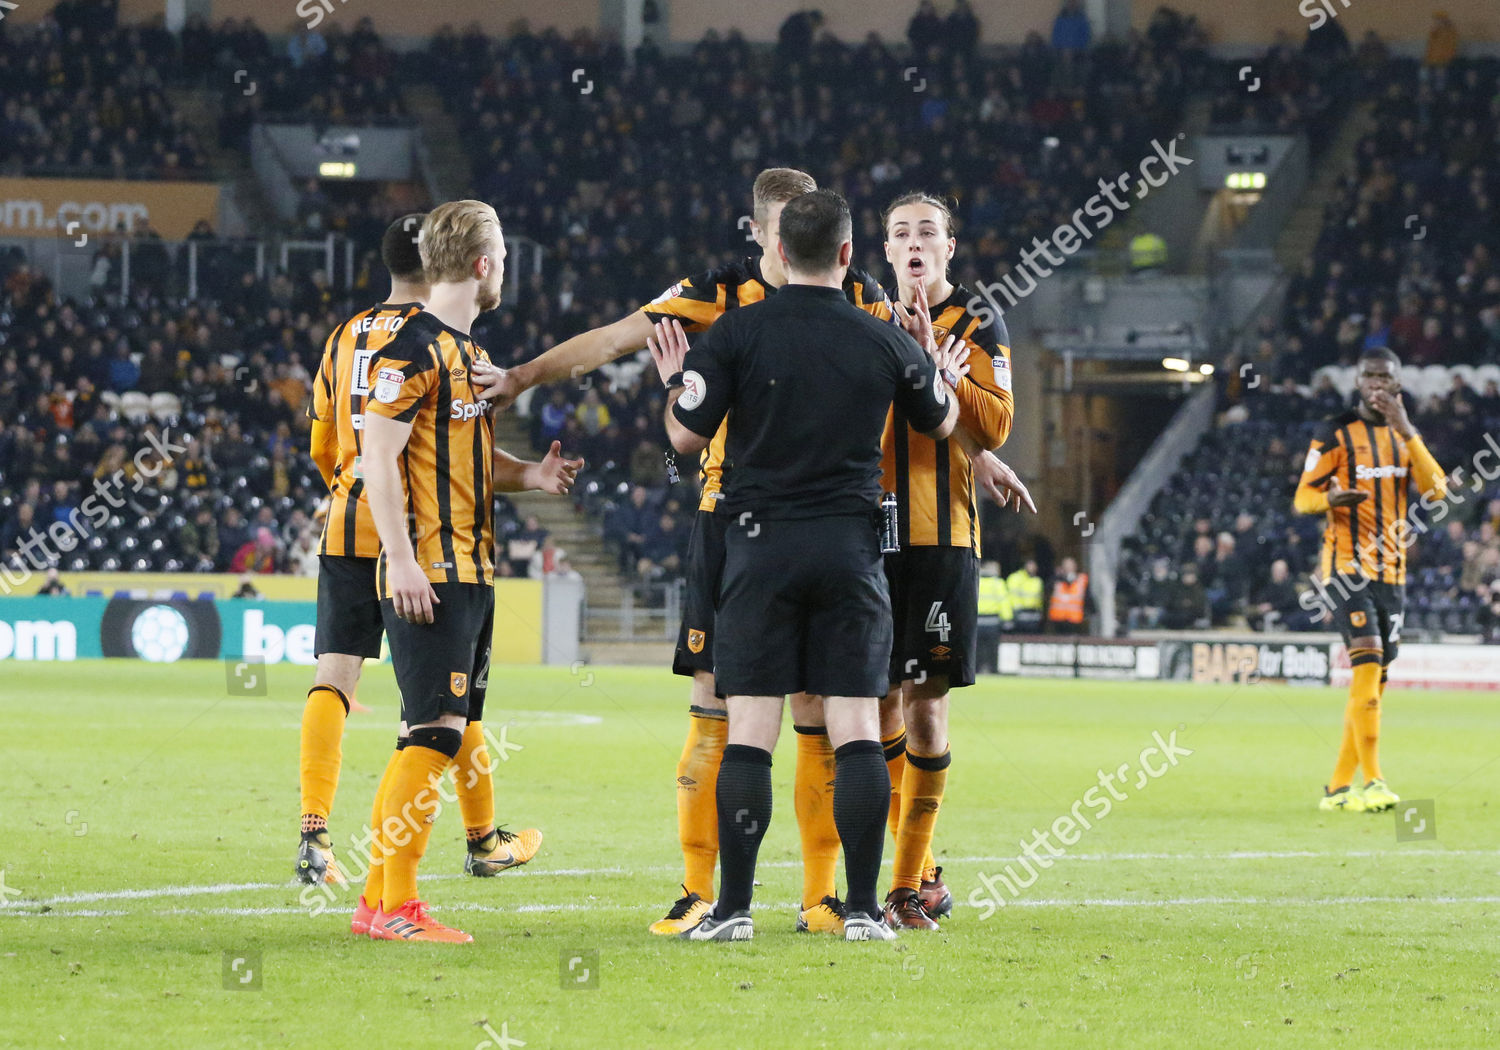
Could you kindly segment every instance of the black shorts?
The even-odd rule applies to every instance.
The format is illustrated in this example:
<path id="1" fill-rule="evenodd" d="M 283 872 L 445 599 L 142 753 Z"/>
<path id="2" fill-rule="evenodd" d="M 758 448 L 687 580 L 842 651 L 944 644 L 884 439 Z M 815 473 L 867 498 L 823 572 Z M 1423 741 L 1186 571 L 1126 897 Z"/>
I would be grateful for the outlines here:
<path id="1" fill-rule="evenodd" d="M 1404 619 L 1404 586 L 1367 580 L 1360 577 L 1338 574 L 1324 585 L 1334 604 L 1334 620 L 1348 647 L 1355 638 L 1374 636 L 1379 637 L 1383 650 L 1382 664 L 1388 664 L 1395 658 Z"/>
<path id="2" fill-rule="evenodd" d="M 435 583 L 433 587 L 439 599 L 433 624 L 414 624 L 396 617 L 391 599 L 382 600 L 380 606 L 391 647 L 392 662 L 401 697 L 403 719 L 410 727 L 434 722 L 441 714 L 459 714 L 475 722 L 482 718 L 491 651 L 494 615 L 494 587 L 485 584 Z"/>
<path id="3" fill-rule="evenodd" d="M 376 576 L 377 558 L 319 555 L 319 566 L 315 642 L 315 656 L 331 653 L 371 658 L 380 657 L 383 626 Z"/>
<path id="4" fill-rule="evenodd" d="M 881 563 L 878 533 L 874 516 L 845 516 L 798 520 L 760 522 L 750 527 L 732 524 L 726 530 L 724 570 L 713 651 L 717 691 L 722 695 L 779 696 L 802 691 L 821 696 L 880 697 L 888 691 L 887 669 L 892 637 L 889 595 Z"/>
<path id="5" fill-rule="evenodd" d="M 674 674 L 692 676 L 698 671 L 713 672 L 713 641 L 716 610 L 724 563 L 725 514 L 699 510 L 695 515 L 688 548 L 683 616 L 672 667 Z"/>
<path id="6" fill-rule="evenodd" d="M 884 565 L 891 598 L 894 640 L 890 656 L 890 679 L 892 683 L 946 676 L 950 687 L 969 687 L 976 680 L 978 644 L 978 561 L 970 548 L 915 546 L 885 556 Z"/>

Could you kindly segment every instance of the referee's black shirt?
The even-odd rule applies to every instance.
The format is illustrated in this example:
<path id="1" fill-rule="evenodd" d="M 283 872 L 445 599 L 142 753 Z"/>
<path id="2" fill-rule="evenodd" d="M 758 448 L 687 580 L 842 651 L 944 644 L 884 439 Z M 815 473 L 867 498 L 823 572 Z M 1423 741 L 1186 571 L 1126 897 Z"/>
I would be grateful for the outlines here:
<path id="1" fill-rule="evenodd" d="M 673 408 L 678 422 L 699 436 L 712 437 L 727 413 L 729 417 L 721 510 L 733 514 L 750 513 L 767 520 L 870 513 L 879 503 L 882 437 L 886 414 L 894 400 L 917 431 L 935 430 L 946 419 L 948 391 L 929 357 L 905 331 L 850 304 L 842 289 L 790 284 L 767 300 L 726 312 L 685 356 L 685 390 Z"/>

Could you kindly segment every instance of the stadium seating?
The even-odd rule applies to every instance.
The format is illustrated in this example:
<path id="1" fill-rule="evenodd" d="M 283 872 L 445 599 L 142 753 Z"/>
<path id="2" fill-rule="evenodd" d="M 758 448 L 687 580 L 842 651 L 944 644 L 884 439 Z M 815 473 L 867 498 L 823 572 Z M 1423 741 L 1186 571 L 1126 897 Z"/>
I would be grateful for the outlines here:
<path id="1" fill-rule="evenodd" d="M 0 170 L 31 175 L 118 178 L 184 178 L 202 173 L 202 149 L 166 97 L 165 84 L 175 76 L 176 39 L 158 27 L 115 27 L 113 5 L 63 3 L 34 26 L 13 28 L 7 23 L 0 39 Z"/>
<path id="2" fill-rule="evenodd" d="M 507 219 L 550 250 L 539 287 L 478 333 L 484 343 L 522 360 L 580 331 L 612 321 L 682 277 L 759 249 L 747 244 L 743 221 L 753 174 L 771 164 L 803 165 L 850 199 L 861 253 L 855 262 L 889 284 L 889 267 L 880 251 L 880 212 L 899 193 L 916 186 L 955 198 L 960 229 L 953 275 L 972 286 L 1002 274 L 1033 236 L 1046 236 L 1101 175 L 1130 170 L 1176 122 L 1186 95 L 1210 74 L 1200 38 L 1178 26 L 1121 44 L 1098 45 L 1081 68 L 1064 74 L 1056 54 L 1043 46 L 1001 56 L 964 54 L 922 70 L 922 84 L 903 75 L 911 60 L 875 41 L 856 47 L 826 36 L 805 57 L 754 50 L 735 35 L 709 34 L 688 55 L 666 56 L 647 45 L 629 67 L 619 50 L 549 32 L 496 40 L 473 31 L 438 37 L 430 44 L 436 85 L 465 135 L 478 194 L 505 202 Z M 636 483 L 651 486 L 653 506 L 693 508 L 689 468 L 680 487 L 664 485 L 660 396 L 653 381 L 593 382 L 626 440 L 598 455 L 598 440 L 567 430 L 592 463 L 580 486 L 586 510 L 609 515 Z M 559 71 L 577 68 L 610 87 L 582 97 L 561 90 Z M 554 392 L 542 389 L 528 402 L 537 449 L 545 446 L 535 420 Z M 566 416 L 588 395 L 575 384 L 561 390 Z M 581 143 L 563 159 L 554 144 L 564 140 Z M 614 536 L 605 518 L 599 526 L 610 543 Z"/>
<path id="3" fill-rule="evenodd" d="M 931 70 L 919 90 L 904 76 L 905 52 L 819 40 L 806 56 L 752 49 L 737 37 L 710 34 L 690 54 L 666 56 L 647 44 L 628 66 L 618 48 L 547 31 L 498 40 L 472 30 L 438 35 L 426 55 L 395 56 L 367 23 L 302 32 L 278 54 L 258 27 L 233 20 L 212 27 L 194 17 L 179 38 L 156 27 L 117 29 L 111 24 L 86 26 L 90 49 L 107 69 L 129 66 L 137 49 L 168 60 L 156 62 L 162 81 L 223 91 L 225 145 L 237 145 L 254 119 L 397 120 L 406 109 L 397 85 L 417 75 L 432 78 L 472 151 L 475 193 L 506 202 L 506 221 L 547 248 L 544 273 L 475 333 L 503 362 L 528 358 L 567 337 L 616 318 L 673 280 L 744 252 L 747 184 L 761 165 L 792 162 L 823 174 L 855 206 L 862 265 L 888 280 L 879 250 L 879 210 L 893 195 L 913 185 L 953 194 L 959 202 L 960 246 L 954 276 L 972 284 L 1011 265 L 1019 247 L 1050 228 L 1099 174 L 1129 170 L 1194 92 L 1219 92 L 1235 71 L 1209 58 L 1196 28 L 1166 11 L 1135 39 L 1095 46 L 1081 68 L 1066 68 L 1041 44 L 1004 55 L 964 54 Z M 300 446 L 298 405 L 254 394 L 242 405 L 232 375 L 239 364 L 315 368 L 315 334 L 351 304 L 312 301 L 279 277 L 242 284 L 243 261 L 228 250 L 200 268 L 200 296 L 225 304 L 275 302 L 296 313 L 298 344 L 290 357 L 242 305 L 223 361 L 197 360 L 187 345 L 167 347 L 178 356 L 173 389 L 141 390 L 116 386 L 99 361 L 89 365 L 93 393 L 86 397 L 120 419 L 222 426 L 237 413 L 248 452 L 219 465 L 200 499 L 275 519 L 316 510 L 315 473 Z M 1341 188 L 1316 255 L 1294 284 L 1264 365 L 1277 381 L 1289 376 L 1311 391 L 1326 373 L 1334 392 L 1351 389 L 1353 342 L 1367 334 L 1353 318 L 1395 316 L 1393 279 L 1372 280 L 1368 249 L 1345 233 L 1376 179 L 1410 146 L 1407 133 L 1383 125 L 1361 146 L 1359 166 Z M 687 520 L 696 501 L 691 467 L 669 486 L 657 425 L 662 402 L 647 365 L 622 361 L 591 387 L 615 426 L 588 431 L 577 416 L 589 389 L 564 385 L 559 407 L 564 442 L 590 459 L 578 502 L 614 543 L 612 520 L 636 484 L 649 488 L 651 506 Z M 1325 97 L 1351 77 L 1383 93 L 1378 114 L 1391 125 L 1409 114 L 1403 93 L 1442 103 L 1445 97 L 1397 59 L 1388 85 L 1362 55 L 1315 62 L 1278 44 L 1261 57 L 1268 83 L 1252 106 L 1236 110 L 1220 94 L 1214 112 L 1221 124 L 1317 132 L 1338 111 Z M 1437 310 L 1443 333 L 1466 355 L 1457 374 L 1481 397 L 1500 372 L 1493 347 L 1500 332 L 1489 262 L 1445 227 L 1423 249 L 1434 254 L 1402 275 L 1402 293 L 1416 289 L 1418 311 Z M 1193 458 L 1208 476 L 1236 478 L 1234 486 L 1172 483 L 1181 507 L 1157 509 L 1137 555 L 1145 556 L 1202 512 L 1219 525 L 1233 520 L 1237 499 L 1276 504 L 1287 476 L 1235 470 L 1247 435 L 1266 446 L 1276 436 L 1285 442 L 1288 472 L 1317 413 L 1289 405 L 1269 419 L 1253 406 Z M 1451 114 L 1493 89 L 1494 66 L 1458 66 L 1446 89 L 1448 104 L 1420 126 L 1424 149 L 1439 151 L 1455 137 Z M 65 3 L 41 28 L 0 37 L 0 78 L 80 31 L 80 14 Z M 26 443 L 0 431 L 0 493 L 19 501 L 37 473 Z M 0 414 L 10 430 L 26 426 L 38 395 L 48 394 L 22 373 Z M 141 314 L 101 312 L 76 327 L 73 348 L 135 326 Z M 1422 400 L 1450 394 L 1454 373 L 1434 363 L 1408 370 L 1409 387 Z M 175 528 L 151 537 L 162 508 L 141 507 L 145 554 L 173 560 Z M 611 86 L 584 99 L 560 90 L 557 70 L 583 67 Z M 166 276 L 143 309 L 164 310 L 163 293 L 182 294 L 181 256 L 162 267 Z M 538 449 L 553 435 L 540 424 L 556 390 L 539 390 L 527 402 Z M 163 156 L 179 141 L 177 117 L 163 109 L 150 155 Z M 1273 512 L 1262 531 L 1303 535 L 1309 523 Z M 251 95 L 228 85 L 230 68 L 252 70 L 263 89 Z M 1467 295 L 1446 301 L 1430 274 L 1463 279 Z M 270 451 L 279 425 L 294 427 L 292 446 L 277 462 Z M 125 557 L 106 543 L 78 554 L 91 562 Z M 140 78 L 140 106 L 165 98 L 149 78 Z M 562 135 L 583 144 L 563 159 L 553 150 Z M 1337 316 L 1315 325 L 1333 288 Z M 522 527 L 511 512 L 498 523 L 502 537 Z M 16 338 L 0 355 L 28 361 Z M 340 219 L 379 229 L 378 215 Z M 139 362 L 144 346 L 126 336 L 130 358 Z M 57 423 L 35 426 L 41 440 L 56 433 Z M 1132 565 L 1139 580 L 1150 573 L 1140 556 Z M 45 158 L 10 154 L 11 162 L 39 163 Z M 672 184 L 659 173 L 691 172 Z M 652 136 L 627 131 L 648 122 Z"/>
<path id="4" fill-rule="evenodd" d="M 98 487 L 114 484 L 125 505 L 75 549 L 64 553 L 59 568 L 169 572 L 204 567 L 226 572 L 261 525 L 274 532 L 277 570 L 291 570 L 292 556 L 304 534 L 318 531 L 316 515 L 326 491 L 309 456 L 303 414 L 307 370 L 316 368 L 319 349 L 309 340 L 287 359 L 278 346 L 279 333 L 259 328 L 253 304 L 279 296 L 275 283 L 244 285 L 245 298 L 204 313 L 209 303 L 180 303 L 151 298 L 125 306 L 96 303 L 87 309 L 58 315 L 51 305 L 46 277 L 0 259 L 7 323 L 0 356 L 0 560 L 20 568 L 15 544 L 26 537 L 18 522 L 62 520 Z M 107 389 L 109 358 L 103 352 L 104 341 L 124 347 L 138 365 L 149 332 L 164 340 L 173 360 L 171 390 Z M 148 427 L 175 444 L 197 443 L 156 477 L 136 479 L 131 462 L 137 452 L 151 450 L 143 431 Z M 201 507 L 213 512 L 208 530 L 218 536 L 218 551 L 200 567 L 183 533 Z M 306 329 L 328 331 L 357 307 L 355 299 L 336 300 L 307 320 Z M 520 527 L 514 508 L 502 498 L 497 507 L 497 531 L 502 537 Z M 266 381 L 234 381 L 240 365 L 253 363 L 255 377 L 280 376 Z M 80 349 L 66 373 L 55 365 L 61 347 Z M 187 337 L 194 324 L 211 326 L 203 343 Z M 61 326 L 46 345 L 40 337 L 54 322 Z M 123 484 L 111 483 L 115 470 L 126 471 Z"/>

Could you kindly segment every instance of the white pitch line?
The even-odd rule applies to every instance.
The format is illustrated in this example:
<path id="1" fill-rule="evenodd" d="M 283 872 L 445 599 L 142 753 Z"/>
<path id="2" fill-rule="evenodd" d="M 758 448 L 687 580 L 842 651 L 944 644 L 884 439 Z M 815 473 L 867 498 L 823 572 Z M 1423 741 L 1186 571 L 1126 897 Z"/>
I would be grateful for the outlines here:
<path id="1" fill-rule="evenodd" d="M 1399 896 L 1369 896 L 1302 898 L 1217 897 L 1183 897 L 1154 900 L 1119 898 L 1062 898 L 1020 899 L 1006 902 L 1005 908 L 1145 908 L 1223 906 L 1288 907 L 1318 907 L 1380 904 L 1439 905 L 1500 904 L 1500 896 L 1418 898 Z M 13 906 L 0 911 L 0 917 L 61 919 L 127 915 L 163 917 L 180 916 L 235 916 L 242 917 L 307 914 L 307 909 L 281 906 L 167 909 L 143 913 L 92 910 L 35 912 Z M 591 912 L 651 912 L 649 904 L 607 904 L 589 903 L 527 904 L 509 908 L 475 903 L 456 902 L 443 905 L 443 910 L 509 915 Z M 773 904 L 755 904 L 755 911 L 789 911 L 800 907 L 796 901 Z M 329 912 L 332 918 L 341 918 L 347 912 Z"/>
<path id="2" fill-rule="evenodd" d="M 1417 856 L 1429 858 L 1500 856 L 1500 850 L 1398 850 L 1335 851 L 1243 851 L 1203 854 L 1139 853 L 1066 854 L 1048 859 L 1054 862 L 1107 863 L 1125 861 L 1226 861 L 1280 859 L 1336 859 L 1390 856 Z M 278 889 L 301 891 L 300 884 L 288 881 L 189 885 L 66 894 L 38 900 L 11 901 L 11 907 L 31 907 L 168 897 L 180 897 Z M 508 880 L 551 876 L 570 877 L 642 874 L 679 871 L 680 864 L 647 866 L 631 869 L 618 867 L 553 869 L 531 868 L 517 869 L 500 876 Z M 1021 864 L 1026 858 L 1019 856 L 964 856 L 943 859 L 950 864 Z M 760 869 L 789 869 L 802 867 L 800 861 L 761 862 Z M 460 874 L 441 873 L 421 876 L 421 882 L 464 878 Z M 890 867 L 888 857 L 883 866 Z"/>
<path id="3" fill-rule="evenodd" d="M 227 883 L 205 885 L 168 886 L 155 888 L 89 892 L 56 896 L 39 900 L 11 901 L 12 906 L 36 906 L 154 898 L 222 894 L 235 892 L 280 889 L 300 892 L 309 887 L 291 880 L 281 882 Z M 630 873 L 627 869 L 614 867 L 543 870 L 516 870 L 506 875 L 507 880 L 528 876 L 556 875 L 561 876 L 586 876 Z M 439 873 L 419 876 L 421 882 L 459 879 L 472 876 L 454 873 Z"/>
<path id="4" fill-rule="evenodd" d="M 126 900 L 220 894 L 264 889 L 286 884 L 268 883 L 221 883 L 208 885 L 190 885 L 153 888 L 81 893 L 58 896 L 37 901 L 14 901 L 11 906 L 49 906 L 74 903 L 90 903 L 111 900 Z"/>

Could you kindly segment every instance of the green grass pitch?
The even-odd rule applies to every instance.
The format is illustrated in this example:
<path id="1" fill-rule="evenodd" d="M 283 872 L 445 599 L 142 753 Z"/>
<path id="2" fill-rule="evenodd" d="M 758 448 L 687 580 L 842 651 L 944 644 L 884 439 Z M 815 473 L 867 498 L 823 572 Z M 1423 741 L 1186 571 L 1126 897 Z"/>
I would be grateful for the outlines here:
<path id="1" fill-rule="evenodd" d="M 168 666 L 105 661 L 67 666 L 7 663 L 0 675 L 3 900 L 0 916 L 0 1047 L 626 1048 L 631 1047 L 1491 1047 L 1500 1045 L 1500 823 L 1489 805 L 1500 793 L 1492 694 L 1391 692 L 1382 751 L 1389 782 L 1408 799 L 1434 799 L 1436 838 L 1398 842 L 1396 815 L 1320 814 L 1314 804 L 1335 753 L 1344 698 L 1332 689 L 986 680 L 959 695 L 952 722 L 954 760 L 936 846 L 961 906 L 937 935 L 906 934 L 895 945 L 851 943 L 793 933 L 800 874 L 791 799 L 792 731 L 784 730 L 776 765 L 777 811 L 763 848 L 754 942 L 692 945 L 645 933 L 679 891 L 672 779 L 685 727 L 686 683 L 658 669 L 495 669 L 487 721 L 511 746 L 495 777 L 500 820 L 545 830 L 544 850 L 531 865 L 486 881 L 461 877 L 462 834 L 455 806 L 437 820 L 422 887 L 436 914 L 474 934 L 472 946 L 382 944 L 348 935 L 352 892 L 327 913 L 310 917 L 289 877 L 297 839 L 297 727 L 309 670 L 272 667 L 267 696 L 229 696 L 220 663 Z M 1127 774 L 1118 802 L 1004 908 L 980 910 L 964 901 L 1019 854 L 1021 843 L 1069 812 L 1099 779 L 1171 732 L 1187 754 L 1154 779 Z M 351 717 L 332 829 L 338 843 L 363 826 L 397 718 L 390 670 L 373 669 L 360 691 L 375 713 Z"/>

